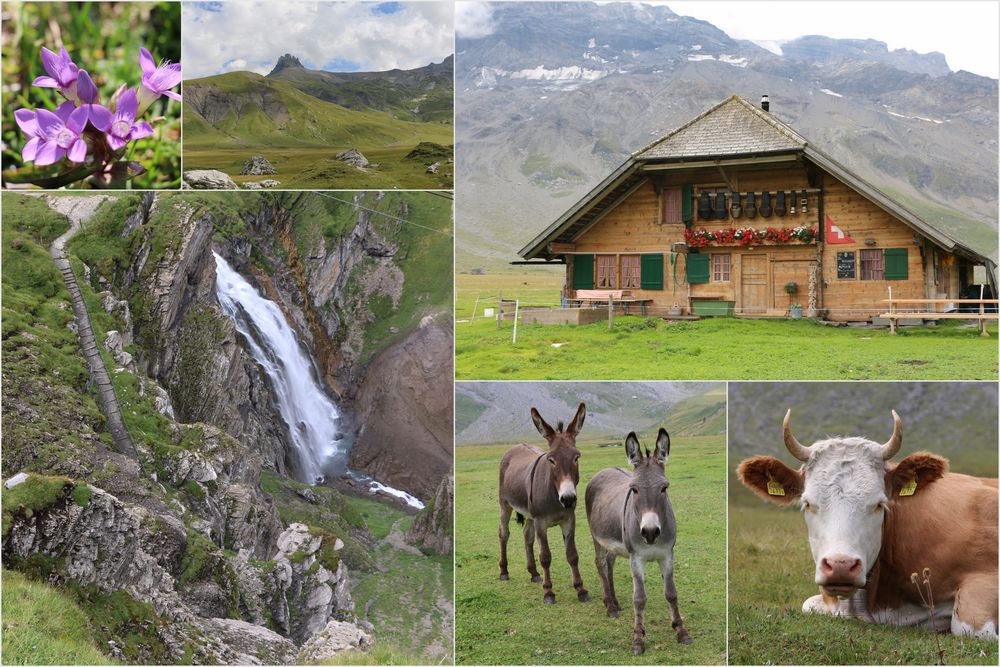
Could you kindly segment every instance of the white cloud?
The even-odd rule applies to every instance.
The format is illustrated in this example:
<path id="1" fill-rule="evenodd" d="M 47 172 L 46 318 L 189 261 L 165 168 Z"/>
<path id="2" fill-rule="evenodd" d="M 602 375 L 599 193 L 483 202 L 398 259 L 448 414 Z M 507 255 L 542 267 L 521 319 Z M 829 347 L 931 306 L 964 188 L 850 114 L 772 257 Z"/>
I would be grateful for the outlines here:
<path id="1" fill-rule="evenodd" d="M 292 53 L 309 68 L 322 68 L 331 61 L 356 63 L 360 70 L 410 69 L 441 61 L 454 52 L 454 5 L 449 1 L 399 3 L 401 8 L 392 14 L 373 12 L 378 3 L 364 2 L 321 2 L 253 2 L 183 3 L 183 59 L 185 78 L 196 78 L 244 68 L 265 75 L 283 53 Z"/>
<path id="2" fill-rule="evenodd" d="M 463 38 L 475 39 L 485 37 L 493 33 L 495 29 L 492 6 L 485 2 L 458 2 L 455 6 L 455 28 L 457 35 Z"/>

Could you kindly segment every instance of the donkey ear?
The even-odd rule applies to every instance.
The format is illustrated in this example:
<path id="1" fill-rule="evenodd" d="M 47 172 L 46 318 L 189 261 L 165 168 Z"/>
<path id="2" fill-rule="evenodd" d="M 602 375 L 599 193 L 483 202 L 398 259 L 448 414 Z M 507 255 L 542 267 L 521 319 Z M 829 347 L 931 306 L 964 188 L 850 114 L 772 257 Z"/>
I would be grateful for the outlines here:
<path id="1" fill-rule="evenodd" d="M 658 433 L 655 452 L 656 458 L 659 463 L 665 465 L 667 461 L 670 450 L 670 437 L 667 431 L 661 427 Z"/>
<path id="2" fill-rule="evenodd" d="M 578 434 L 582 428 L 586 415 L 586 408 L 585 403 L 581 402 L 573 419 L 567 427 L 567 432 L 574 436 Z"/>
<path id="3" fill-rule="evenodd" d="M 636 432 L 630 432 L 626 438 L 625 443 L 625 450 L 629 461 L 634 467 L 640 464 L 643 458 L 639 441 L 635 433 Z"/>
<path id="4" fill-rule="evenodd" d="M 537 430 L 544 438 L 548 439 L 556 433 L 552 428 L 542 417 L 535 407 L 531 407 L 531 414 L 532 420 Z"/>

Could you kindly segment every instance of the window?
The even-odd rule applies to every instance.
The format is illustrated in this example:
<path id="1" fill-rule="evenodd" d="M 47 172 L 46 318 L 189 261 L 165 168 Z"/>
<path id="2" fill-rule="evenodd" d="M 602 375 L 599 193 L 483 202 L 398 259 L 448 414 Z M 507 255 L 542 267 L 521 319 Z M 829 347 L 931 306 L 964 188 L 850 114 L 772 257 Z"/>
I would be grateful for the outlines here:
<path id="1" fill-rule="evenodd" d="M 615 289 L 617 281 L 616 278 L 617 268 L 615 255 L 597 255 L 597 289 Z"/>
<path id="2" fill-rule="evenodd" d="M 726 282 L 730 280 L 730 274 L 731 254 L 712 254 L 712 282 Z"/>
<path id="3" fill-rule="evenodd" d="M 860 253 L 861 268 L 860 273 L 860 280 L 884 280 L 884 265 L 883 250 L 879 249 L 863 249 Z"/>
<path id="4" fill-rule="evenodd" d="M 661 190 L 661 223 L 669 223 L 680 224 L 682 221 L 682 189 L 679 187 L 669 187 Z"/>
<path id="5" fill-rule="evenodd" d="M 621 255 L 621 284 L 623 289 L 636 289 L 640 288 L 640 255 Z"/>

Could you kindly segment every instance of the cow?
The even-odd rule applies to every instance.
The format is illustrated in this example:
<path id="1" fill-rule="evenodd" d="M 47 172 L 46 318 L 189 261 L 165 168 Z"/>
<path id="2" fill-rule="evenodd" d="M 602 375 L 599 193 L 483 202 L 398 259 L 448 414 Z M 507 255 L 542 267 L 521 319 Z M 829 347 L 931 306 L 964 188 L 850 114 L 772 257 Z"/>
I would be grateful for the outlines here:
<path id="1" fill-rule="evenodd" d="M 772 456 L 756 456 L 742 461 L 738 467 L 739 481 L 763 499 L 781 505 L 798 504 L 805 519 L 819 593 L 803 602 L 802 611 L 859 618 L 867 622 L 948 630 L 957 635 L 998 640 L 998 481 L 950 472 L 948 460 L 925 451 L 912 454 L 895 464 L 890 461 L 902 446 L 902 421 L 893 410 L 893 434 L 883 445 L 861 437 L 833 437 L 804 447 L 792 433 L 790 408 L 783 421 L 783 441 L 790 454 L 803 464 L 797 471 Z M 929 588 L 935 614 L 931 620 L 925 598 Z"/>

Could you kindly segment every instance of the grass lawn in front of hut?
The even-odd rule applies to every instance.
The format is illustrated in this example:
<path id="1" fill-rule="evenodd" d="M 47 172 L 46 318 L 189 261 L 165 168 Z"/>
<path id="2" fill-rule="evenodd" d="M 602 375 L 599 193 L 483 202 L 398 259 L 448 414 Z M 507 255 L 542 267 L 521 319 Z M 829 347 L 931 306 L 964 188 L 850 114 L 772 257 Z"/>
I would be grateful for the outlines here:
<path id="1" fill-rule="evenodd" d="M 562 325 L 518 324 L 517 343 L 512 343 L 513 321 L 505 320 L 498 331 L 495 318 L 483 316 L 484 308 L 495 308 L 498 290 L 505 300 L 518 299 L 522 304 L 558 306 L 558 276 L 509 274 L 498 276 L 458 275 L 456 283 L 456 380 L 741 380 L 996 380 L 998 368 L 997 323 L 988 324 L 989 338 L 980 337 L 976 325 L 945 320 L 933 326 L 903 327 L 896 336 L 881 328 L 834 327 L 808 320 L 716 318 L 670 322 L 651 317 L 616 316 L 611 331 L 605 321 L 582 326 Z"/>
<path id="2" fill-rule="evenodd" d="M 456 663 L 461 664 L 665 665 L 676 664 L 724 664 L 726 647 L 725 534 L 725 436 L 674 437 L 667 467 L 670 500 L 678 523 L 675 575 L 680 611 L 693 642 L 690 646 L 676 643 L 657 563 L 647 563 L 645 585 L 647 604 L 645 611 L 646 651 L 642 656 L 632 656 L 632 582 L 628 560 L 618 557 L 615 568 L 615 589 L 623 610 L 617 620 L 606 616 L 583 499 L 586 483 L 602 468 L 628 466 L 623 447 L 599 447 L 581 434 L 577 444 L 581 451 L 576 535 L 580 572 L 592 599 L 584 604 L 577 600 L 558 527 L 549 530 L 552 558 L 551 572 L 557 604 L 543 605 L 541 584 L 531 583 L 526 568 L 521 527 L 512 520 L 508 552 L 510 581 L 499 581 L 497 477 L 501 458 L 509 445 L 456 446 Z M 651 446 L 656 434 L 640 434 L 642 444 Z"/>

